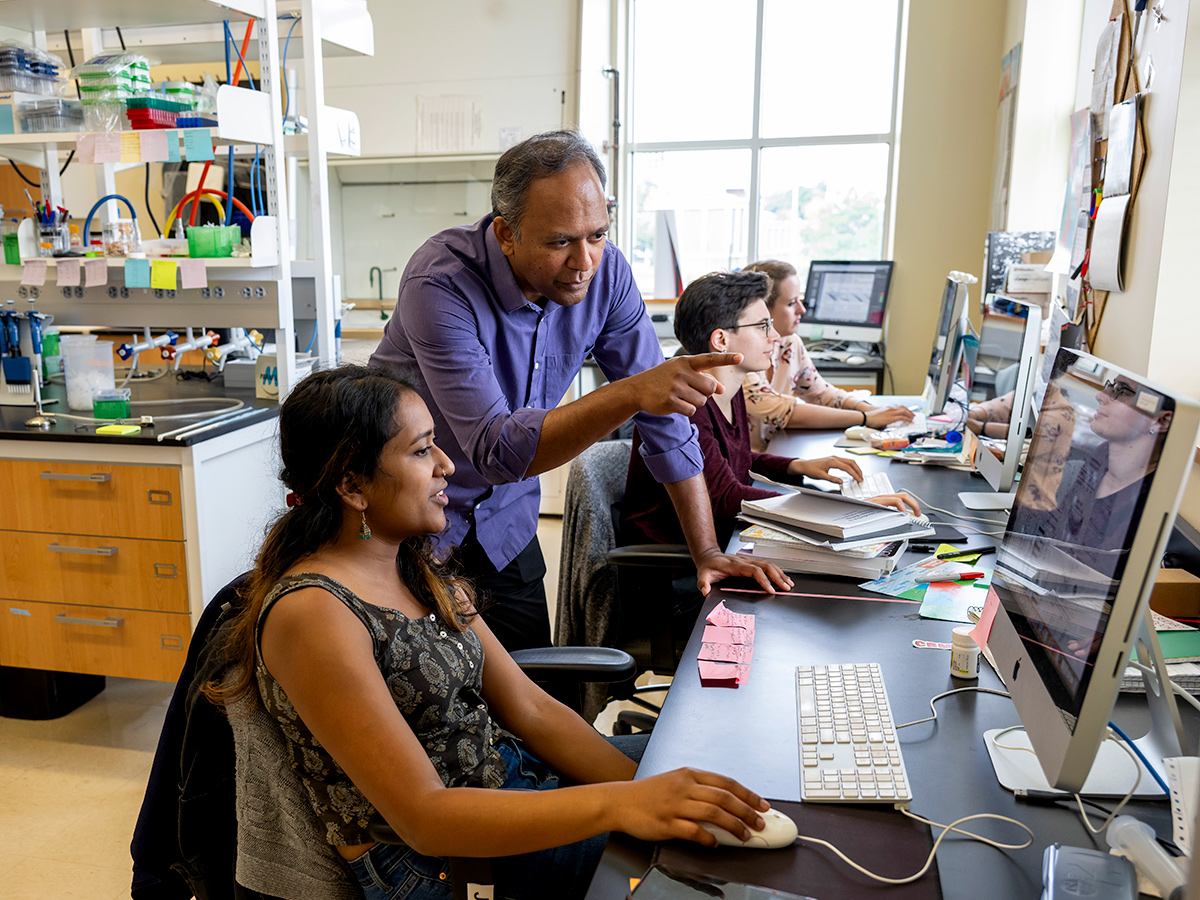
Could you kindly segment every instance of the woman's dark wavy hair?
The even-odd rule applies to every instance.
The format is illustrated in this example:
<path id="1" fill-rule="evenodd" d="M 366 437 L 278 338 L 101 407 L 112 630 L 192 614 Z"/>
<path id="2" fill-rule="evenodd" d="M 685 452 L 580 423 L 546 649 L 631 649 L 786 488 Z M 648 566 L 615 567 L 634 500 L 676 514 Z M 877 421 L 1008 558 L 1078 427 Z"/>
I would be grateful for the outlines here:
<path id="1" fill-rule="evenodd" d="M 396 406 L 406 393 L 420 398 L 414 383 L 393 367 L 347 365 L 310 374 L 296 386 L 280 407 L 279 426 L 282 482 L 295 497 L 295 503 L 272 524 L 257 556 L 255 567 L 239 590 L 246 602 L 232 625 L 226 650 L 232 661 L 241 665 L 237 680 L 206 685 L 205 692 L 214 702 L 225 703 L 240 697 L 253 684 L 257 623 L 264 599 L 287 570 L 336 539 L 342 527 L 343 507 L 337 489 L 349 475 L 372 479 L 385 445 L 398 431 Z M 427 609 L 434 610 L 452 629 L 465 630 L 472 615 L 474 596 L 468 581 L 449 575 L 433 556 L 431 536 L 422 534 L 401 543 L 396 560 L 398 576 Z M 469 605 L 462 604 L 457 590 L 467 597 Z"/>

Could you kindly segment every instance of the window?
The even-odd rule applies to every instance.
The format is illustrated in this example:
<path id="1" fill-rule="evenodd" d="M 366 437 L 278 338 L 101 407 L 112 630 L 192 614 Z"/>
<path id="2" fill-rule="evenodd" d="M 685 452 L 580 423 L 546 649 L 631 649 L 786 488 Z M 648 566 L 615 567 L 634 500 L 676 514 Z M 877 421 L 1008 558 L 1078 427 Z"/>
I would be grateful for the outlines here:
<path id="1" fill-rule="evenodd" d="M 630 110 L 626 149 L 628 195 L 621 240 L 644 295 L 655 296 L 673 282 L 673 273 L 660 271 L 672 258 L 663 245 L 670 239 L 683 284 L 714 269 L 737 268 L 756 258 L 781 258 L 795 265 L 802 279 L 812 259 L 870 259 L 884 256 L 896 111 L 896 78 L 900 15 L 899 0 L 862 0 L 852 7 L 806 0 L 629 0 Z M 656 250 L 660 279 L 655 290 Z"/>

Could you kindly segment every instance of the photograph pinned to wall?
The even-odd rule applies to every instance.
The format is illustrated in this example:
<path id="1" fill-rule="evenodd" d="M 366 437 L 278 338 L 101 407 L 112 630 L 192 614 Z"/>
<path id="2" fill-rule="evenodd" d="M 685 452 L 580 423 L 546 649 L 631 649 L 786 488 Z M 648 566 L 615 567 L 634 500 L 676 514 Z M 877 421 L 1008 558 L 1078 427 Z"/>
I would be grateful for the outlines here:
<path id="1" fill-rule="evenodd" d="M 1091 119 L 1088 109 L 1076 111 L 1070 118 L 1071 136 L 1071 151 L 1061 219 L 1054 255 L 1046 267 L 1047 271 L 1060 274 L 1068 274 L 1076 268 L 1071 262 L 1079 225 L 1079 210 L 1086 208 L 1087 198 L 1091 192 L 1091 170 L 1092 156 Z M 1086 233 L 1086 220 L 1084 226 Z"/>
<path id="2" fill-rule="evenodd" d="M 989 293 L 1004 293 L 1009 265 L 1024 262 L 1023 255 L 1043 251 L 1054 250 L 1057 232 L 1049 231 L 1025 232 L 992 231 L 987 234 L 985 250 L 986 262 L 984 296 Z"/>

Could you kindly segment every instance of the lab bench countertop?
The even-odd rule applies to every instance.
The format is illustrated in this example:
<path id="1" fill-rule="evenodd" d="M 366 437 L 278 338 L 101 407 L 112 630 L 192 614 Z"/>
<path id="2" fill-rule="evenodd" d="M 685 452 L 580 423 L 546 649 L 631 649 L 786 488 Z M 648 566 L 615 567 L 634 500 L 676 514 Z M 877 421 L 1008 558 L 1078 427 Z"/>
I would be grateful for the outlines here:
<path id="1" fill-rule="evenodd" d="M 141 427 L 140 432 L 128 435 L 112 435 L 96 434 L 96 427 L 107 423 L 100 419 L 91 424 L 71 419 L 57 421 L 47 430 L 25 426 L 24 422 L 36 414 L 33 406 L 0 406 L 0 440 L 59 441 L 150 446 L 190 446 L 279 416 L 276 401 L 256 398 L 253 388 L 227 389 L 220 379 L 211 383 L 200 380 L 177 380 L 172 372 L 155 381 L 131 382 L 133 409 L 126 422 L 145 414 L 155 416 L 155 424 Z M 254 411 L 197 434 L 180 440 L 170 436 L 160 443 L 156 436 L 188 425 L 203 426 L 202 418 L 159 420 L 159 416 L 203 412 L 206 407 L 197 403 L 188 403 L 173 407 L 154 406 L 138 410 L 137 400 L 209 399 L 213 401 L 211 416 L 227 411 L 221 401 L 237 399 Z M 52 382 L 43 389 L 43 400 L 58 399 L 56 403 L 44 406 L 44 412 L 88 416 L 87 412 L 68 409 L 64 384 Z"/>

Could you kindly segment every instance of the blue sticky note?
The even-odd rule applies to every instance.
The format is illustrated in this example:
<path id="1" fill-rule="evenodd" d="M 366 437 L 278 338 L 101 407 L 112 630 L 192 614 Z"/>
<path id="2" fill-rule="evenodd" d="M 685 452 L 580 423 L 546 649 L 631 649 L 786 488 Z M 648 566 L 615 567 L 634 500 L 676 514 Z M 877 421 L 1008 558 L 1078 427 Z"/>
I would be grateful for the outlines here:
<path id="1" fill-rule="evenodd" d="M 197 129 L 183 129 L 184 141 L 184 148 L 186 159 L 190 162 L 214 160 L 210 131 L 206 127 Z"/>
<path id="2" fill-rule="evenodd" d="M 125 287 L 130 288 L 149 288 L 151 284 L 151 270 L 150 259 L 126 259 L 124 268 L 125 278 Z"/>
<path id="3" fill-rule="evenodd" d="M 181 162 L 181 157 L 178 136 L 178 131 L 172 129 L 166 132 L 167 142 L 167 162 Z"/>
<path id="4" fill-rule="evenodd" d="M 13 108 L 10 102 L 0 104 L 0 134 L 13 134 L 15 131 Z"/>

